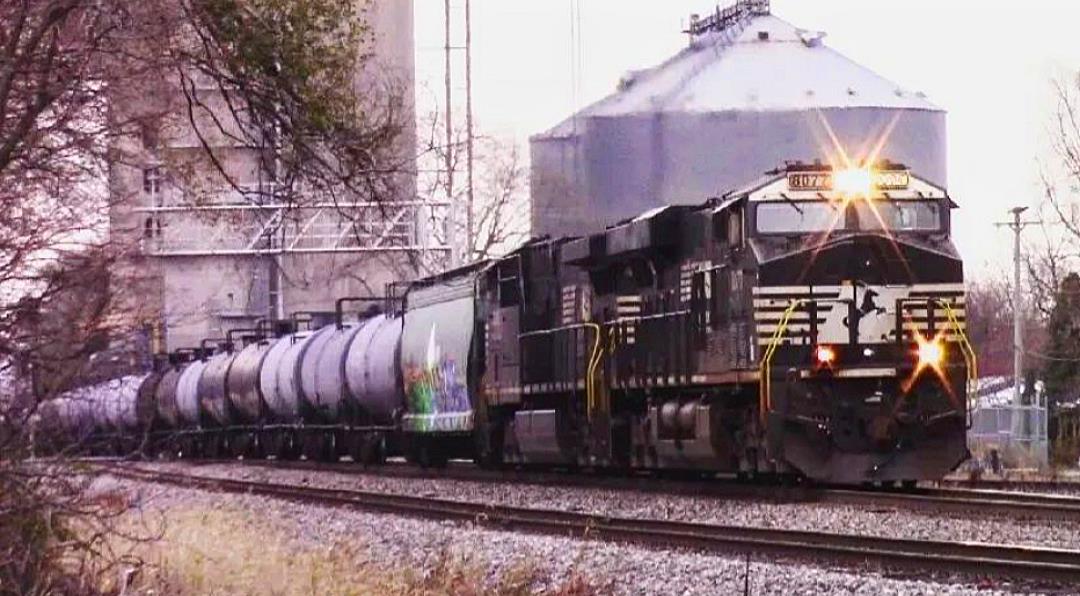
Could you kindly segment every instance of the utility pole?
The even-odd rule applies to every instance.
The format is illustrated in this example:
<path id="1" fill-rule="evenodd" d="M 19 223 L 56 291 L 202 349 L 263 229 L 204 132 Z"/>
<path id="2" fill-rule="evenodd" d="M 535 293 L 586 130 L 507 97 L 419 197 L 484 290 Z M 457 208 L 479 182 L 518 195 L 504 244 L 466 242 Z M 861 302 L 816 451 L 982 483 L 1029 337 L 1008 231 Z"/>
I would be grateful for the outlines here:
<path id="1" fill-rule="evenodd" d="M 1021 382 L 1023 374 L 1023 297 L 1021 289 L 1021 233 L 1026 226 L 1041 223 L 1032 221 L 1022 221 L 1021 216 L 1029 208 L 1021 206 L 1009 210 L 1013 217 L 1011 222 L 999 222 L 994 225 L 1008 227 L 1014 232 L 1014 268 L 1013 291 L 1014 324 L 1013 328 L 1014 389 L 1013 404 L 1015 408 L 1012 420 L 1012 433 L 1014 440 L 1019 433 L 1021 420 L 1019 415 L 1022 402 Z"/>
<path id="2" fill-rule="evenodd" d="M 455 17 L 452 0 L 444 0 L 445 20 L 445 142 L 444 167 L 446 171 L 445 190 L 450 207 L 447 215 L 448 233 L 447 241 L 451 248 L 451 265 L 456 267 L 471 261 L 473 254 L 475 228 L 474 181 L 474 143 L 471 56 L 471 0 L 464 0 L 464 46 L 453 44 L 455 29 L 460 36 L 460 29 L 452 26 L 460 17 L 460 13 Z M 465 208 L 462 214 L 455 202 L 455 177 L 457 164 L 458 148 L 454 127 L 454 89 L 455 83 L 454 52 L 464 50 L 465 137 Z M 460 12 L 463 3 L 459 0 L 455 5 Z M 460 90 L 461 82 L 458 78 L 457 83 Z"/>
<path id="3" fill-rule="evenodd" d="M 444 151 L 446 175 L 446 190 L 447 198 L 450 203 L 448 214 L 447 241 L 451 248 L 451 266 L 456 267 L 462 263 L 462 253 L 458 238 L 456 210 L 453 204 L 454 170 L 454 154 L 452 88 L 452 55 L 451 34 L 451 0 L 445 0 L 445 125 L 446 141 Z"/>
<path id="4" fill-rule="evenodd" d="M 1014 233 L 1014 286 L 1013 290 L 1014 296 L 1014 331 L 1013 344 L 1014 366 L 1014 406 L 1021 407 L 1021 385 L 1023 361 L 1023 297 L 1021 289 L 1021 235 L 1024 225 L 1020 217 L 1028 207 L 1016 207 L 1010 211 L 1013 215 L 1013 221 L 1010 226 Z"/>
<path id="5" fill-rule="evenodd" d="M 473 249 L 475 245 L 474 214 L 474 179 L 473 174 L 474 152 L 473 110 L 472 101 L 471 43 L 471 0 L 465 0 L 465 65 L 466 87 L 466 152 L 467 188 L 465 260 L 470 262 L 473 258 Z"/>

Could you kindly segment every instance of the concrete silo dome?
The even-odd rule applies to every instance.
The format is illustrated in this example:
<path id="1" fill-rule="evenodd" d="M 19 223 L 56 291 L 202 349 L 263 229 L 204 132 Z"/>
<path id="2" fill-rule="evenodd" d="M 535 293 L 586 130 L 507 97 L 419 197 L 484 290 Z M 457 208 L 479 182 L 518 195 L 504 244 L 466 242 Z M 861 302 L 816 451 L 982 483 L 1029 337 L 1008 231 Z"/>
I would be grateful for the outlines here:
<path id="1" fill-rule="evenodd" d="M 920 94 L 909 92 L 824 45 L 821 33 L 802 30 L 769 13 L 745 17 L 723 29 L 696 34 L 688 47 L 661 65 L 625 76 L 614 94 L 588 107 L 548 131 L 531 138 L 534 234 L 583 233 L 662 204 L 698 203 L 754 180 L 766 171 L 793 160 L 836 159 L 837 142 L 853 160 L 867 156 L 883 138 L 879 157 L 907 164 L 924 179 L 944 187 L 946 180 L 945 113 Z"/>

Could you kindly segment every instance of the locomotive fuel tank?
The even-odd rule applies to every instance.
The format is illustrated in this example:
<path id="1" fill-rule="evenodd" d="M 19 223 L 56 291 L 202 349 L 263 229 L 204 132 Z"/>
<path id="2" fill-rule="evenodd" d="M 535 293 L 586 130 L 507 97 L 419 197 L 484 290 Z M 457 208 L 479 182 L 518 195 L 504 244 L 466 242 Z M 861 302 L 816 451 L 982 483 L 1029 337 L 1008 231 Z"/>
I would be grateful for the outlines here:
<path id="1" fill-rule="evenodd" d="M 250 344 L 237 353 L 227 378 L 228 398 L 237 417 L 244 423 L 254 423 L 259 421 L 265 409 L 265 400 L 261 383 L 261 372 L 268 353 L 277 342 L 273 340 L 264 340 Z"/>
<path id="2" fill-rule="evenodd" d="M 190 363 L 181 373 L 177 383 L 176 398 L 178 416 L 182 426 L 191 427 L 197 427 L 201 426 L 199 399 L 199 381 L 207 365 L 207 361 L 197 359 Z"/>
<path id="3" fill-rule="evenodd" d="M 357 405 L 362 413 L 376 423 L 390 423 L 396 411 L 404 409 L 404 397 L 402 380 L 398 363 L 402 330 L 402 318 L 380 315 L 366 321 L 362 324 L 348 347 L 344 363 L 345 384 L 350 400 Z"/>
<path id="4" fill-rule="evenodd" d="M 227 384 L 229 372 L 238 353 L 226 351 L 215 355 L 208 359 L 206 367 L 198 382 L 198 398 L 200 406 L 213 422 L 222 426 L 228 426 L 233 422 L 229 404 L 227 400 Z"/>

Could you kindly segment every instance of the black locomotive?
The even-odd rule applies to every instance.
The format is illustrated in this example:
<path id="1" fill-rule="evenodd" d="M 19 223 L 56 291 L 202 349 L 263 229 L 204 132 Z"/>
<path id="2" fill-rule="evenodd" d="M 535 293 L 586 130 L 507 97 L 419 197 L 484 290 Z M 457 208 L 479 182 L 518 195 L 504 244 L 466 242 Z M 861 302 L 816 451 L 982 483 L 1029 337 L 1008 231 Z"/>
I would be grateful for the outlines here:
<path id="1" fill-rule="evenodd" d="M 61 401 L 41 421 L 71 436 L 119 435 L 155 451 L 177 454 L 335 458 L 345 455 L 371 462 L 399 453 L 429 466 L 464 457 L 490 465 L 532 464 L 565 467 L 666 469 L 743 474 L 790 474 L 838 484 L 938 479 L 966 459 L 967 387 L 975 372 L 974 354 L 964 335 L 963 265 L 950 239 L 951 200 L 945 192 L 892 163 L 838 170 L 826 165 L 789 164 L 747 187 L 699 205 L 661 207 L 587 237 L 534 240 L 507 255 L 404 285 L 403 299 L 365 310 L 358 320 L 272 337 L 250 330 L 242 350 L 229 337 L 213 355 L 195 350 L 174 357 L 170 366 L 145 378 L 111 417 L 91 415 L 105 406 Z"/>

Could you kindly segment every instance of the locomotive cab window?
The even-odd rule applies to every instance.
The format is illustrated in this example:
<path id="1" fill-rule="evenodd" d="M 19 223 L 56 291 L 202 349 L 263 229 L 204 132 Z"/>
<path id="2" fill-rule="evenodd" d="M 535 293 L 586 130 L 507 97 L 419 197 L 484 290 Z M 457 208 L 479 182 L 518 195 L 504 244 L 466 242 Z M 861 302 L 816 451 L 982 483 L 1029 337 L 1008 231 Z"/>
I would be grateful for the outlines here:
<path id="1" fill-rule="evenodd" d="M 896 232 L 915 231 L 926 232 L 939 231 L 942 225 L 941 207 L 940 203 L 931 201 L 874 201 L 872 205 L 861 201 L 855 204 L 859 229 L 864 230 L 876 230 L 885 229 Z"/>
<path id="2" fill-rule="evenodd" d="M 891 232 L 939 232 L 943 228 L 942 204 L 938 201 L 900 200 L 855 200 L 848 203 L 819 201 L 803 201 L 763 202 L 756 207 L 756 231 L 760 234 L 797 234 L 850 231 L 872 231 L 887 230 Z"/>
<path id="3" fill-rule="evenodd" d="M 758 204 L 756 211 L 756 229 L 759 234 L 800 234 L 843 229 L 844 219 L 841 205 L 824 202 L 802 202 L 769 202 Z"/>

